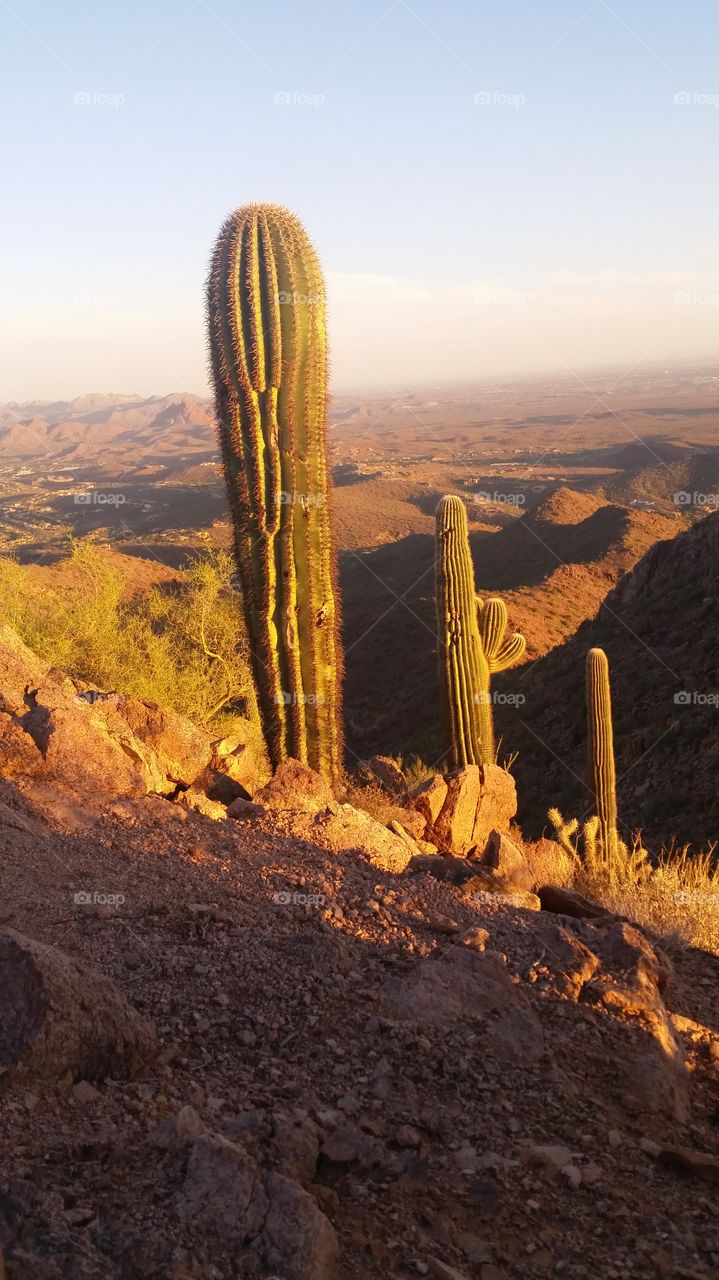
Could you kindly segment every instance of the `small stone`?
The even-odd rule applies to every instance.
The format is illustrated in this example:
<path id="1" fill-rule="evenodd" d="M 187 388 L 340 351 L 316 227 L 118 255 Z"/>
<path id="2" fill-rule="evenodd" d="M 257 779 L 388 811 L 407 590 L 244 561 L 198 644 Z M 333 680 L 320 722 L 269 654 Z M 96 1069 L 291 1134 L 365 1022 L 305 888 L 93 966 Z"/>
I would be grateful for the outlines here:
<path id="1" fill-rule="evenodd" d="M 73 1098 L 78 1102 L 82 1104 L 87 1104 L 96 1101 L 101 1096 L 97 1089 L 87 1080 L 80 1080 L 73 1086 L 72 1091 Z"/>
<path id="2" fill-rule="evenodd" d="M 464 939 L 464 945 L 481 952 L 485 951 L 487 942 L 491 939 L 488 930 L 480 927 L 476 927 L 467 934 Z"/>
<path id="3" fill-rule="evenodd" d="M 355 1094 L 349 1093 L 340 1098 L 337 1103 L 337 1107 L 347 1115 L 355 1115 L 360 1109 L 361 1105 Z"/>
<path id="4" fill-rule="evenodd" d="M 421 1135 L 416 1129 L 409 1125 L 401 1125 L 396 1132 L 396 1141 L 400 1146 L 410 1148 L 418 1148 L 421 1144 Z"/>
<path id="5" fill-rule="evenodd" d="M 569 1164 L 561 1169 L 561 1174 L 573 1190 L 577 1190 L 582 1185 L 582 1173 L 575 1165 Z"/>

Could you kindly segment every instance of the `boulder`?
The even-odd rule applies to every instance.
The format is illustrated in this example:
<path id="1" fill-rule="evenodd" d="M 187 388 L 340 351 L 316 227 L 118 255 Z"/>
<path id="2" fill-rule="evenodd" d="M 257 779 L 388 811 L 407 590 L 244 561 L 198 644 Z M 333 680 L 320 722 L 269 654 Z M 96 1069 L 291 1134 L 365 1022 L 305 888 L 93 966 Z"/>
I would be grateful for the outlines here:
<path id="1" fill-rule="evenodd" d="M 313 814 L 326 809 L 335 802 L 329 783 L 323 777 L 308 766 L 291 758 L 281 762 L 271 780 L 254 795 L 255 801 L 270 809 L 309 813 Z"/>
<path id="2" fill-rule="evenodd" d="M 376 782 L 389 795 L 397 800 L 400 804 L 404 804 L 409 795 L 407 784 L 403 773 L 399 765 L 390 757 L 380 755 L 376 755 L 360 763 L 358 773 L 361 781 Z"/>
<path id="3" fill-rule="evenodd" d="M 227 816 L 233 818 L 240 820 L 249 820 L 261 817 L 268 812 L 264 805 L 237 796 L 227 807 Z"/>
<path id="4" fill-rule="evenodd" d="M 33 776 L 42 769 L 43 759 L 39 749 L 31 735 L 26 731 L 14 716 L 0 712 L 0 778 L 12 778 Z"/>
<path id="5" fill-rule="evenodd" d="M 57 1082 L 64 1077 L 92 1080 L 131 1073 L 154 1054 L 157 1042 L 153 1026 L 139 1015 L 112 980 L 80 964 L 56 948 L 7 929 L 0 932 L 0 1067 L 4 1068 L 3 1081 L 13 1086 L 35 1081 Z"/>
<path id="6" fill-rule="evenodd" d="M 302 1183 L 311 1183 L 314 1179 L 320 1148 L 319 1131 L 317 1126 L 308 1114 L 299 1107 L 286 1112 L 275 1112 L 272 1118 L 272 1135 L 270 1143 L 270 1153 L 275 1170 Z"/>
<path id="7" fill-rule="evenodd" d="M 169 782 L 190 784 L 197 778 L 210 763 L 212 752 L 209 738 L 188 719 L 177 712 L 159 707 L 156 703 L 125 695 L 118 709 L 121 717 L 127 724 L 134 736 L 150 748 L 157 761 L 158 767 Z"/>
<path id="8" fill-rule="evenodd" d="M 383 1004 L 389 1015 L 398 1020 L 433 1026 L 461 1026 L 475 1018 L 491 1022 L 486 1041 L 498 1059 L 507 1062 L 536 1062 L 544 1051 L 544 1040 L 539 1022 L 524 995 L 518 989 L 497 954 L 457 946 L 420 963 L 407 975 L 390 981 L 383 991 Z"/>
<path id="9" fill-rule="evenodd" d="M 543 944 L 546 950 L 547 967 L 551 969 L 553 986 L 563 996 L 572 1000 L 578 1000 L 585 985 L 594 975 L 600 967 L 600 958 L 569 929 L 557 924 L 550 929 L 544 928 L 542 932 Z"/>
<path id="10" fill-rule="evenodd" d="M 264 1262 L 270 1271 L 286 1280 L 335 1280 L 339 1248 L 337 1235 L 328 1218 L 320 1211 L 314 1198 L 295 1182 L 278 1173 L 271 1173 L 266 1180 L 266 1192 L 269 1199 L 269 1207 L 263 1232 Z"/>
<path id="11" fill-rule="evenodd" d="M 42 756 L 41 777 L 76 795 L 141 795 L 164 785 L 164 779 L 148 748 L 136 738 L 114 708 L 98 711 L 94 704 L 78 700 L 74 684 L 59 672 L 51 671 L 31 694 L 31 703 L 19 723 L 32 738 Z M 110 730 L 107 719 L 111 713 L 116 719 L 115 727 L 119 732 L 119 741 Z"/>
<path id="12" fill-rule="evenodd" d="M 458 856 L 465 856 L 476 842 L 474 838 L 475 818 L 480 791 L 480 771 L 477 765 L 467 765 L 452 772 L 446 778 L 447 792 L 440 814 L 433 827 L 432 838 L 439 848 Z"/>
<path id="13" fill-rule="evenodd" d="M 183 1185 L 178 1200 L 178 1213 L 182 1220 L 202 1230 L 239 1241 L 257 1235 L 261 1229 L 269 1206 L 256 1165 L 244 1148 L 214 1133 L 207 1132 L 198 1136 L 192 1144 Z"/>
<path id="14" fill-rule="evenodd" d="M 606 917 L 609 913 L 602 907 L 575 890 L 551 885 L 542 885 L 537 891 L 543 910 L 576 919 Z"/>
<path id="15" fill-rule="evenodd" d="M 517 811 L 517 797 L 514 779 L 504 768 L 491 764 L 481 766 L 479 792 L 474 827 L 471 844 L 484 851 L 492 831 L 506 832 Z"/>
<path id="16" fill-rule="evenodd" d="M 219 802 L 211 799 L 202 791 L 194 787 L 191 787 L 178 793 L 175 799 L 176 803 L 203 816 L 215 821 L 219 821 L 227 818 L 227 808 Z"/>
<path id="17" fill-rule="evenodd" d="M 480 865 L 485 866 L 497 872 L 507 881 L 522 886 L 530 875 L 526 860 L 522 852 L 505 834 L 493 829 L 490 834 L 483 852 L 479 860 Z"/>
<path id="18" fill-rule="evenodd" d="M 238 718 L 234 722 L 234 731 L 232 735 L 211 742 L 211 756 L 208 768 L 214 773 L 224 775 L 251 794 L 258 784 L 261 766 L 261 762 L 257 757 L 257 751 L 252 748 L 252 727 L 249 722 Z"/>
<path id="19" fill-rule="evenodd" d="M 666 980 L 666 971 L 663 962 L 640 931 L 624 921 L 611 918 L 606 922 L 578 922 L 575 928 L 586 945 L 600 958 L 600 968 L 582 988 L 581 999 L 600 1007 L 626 1026 L 625 1040 L 615 1057 L 615 1070 L 625 1098 L 641 1109 L 666 1113 L 683 1123 L 689 1114 L 689 1092 L 684 1050 L 673 1026 L 661 994 L 661 989 Z"/>
<path id="20" fill-rule="evenodd" d="M 441 774 L 437 773 L 416 787 L 410 794 L 407 807 L 417 812 L 423 817 L 428 828 L 433 827 L 441 812 L 447 797 L 447 784 Z"/>
<path id="21" fill-rule="evenodd" d="M 336 855 L 350 851 L 358 854 L 379 869 L 393 873 L 402 873 L 414 857 L 410 843 L 378 822 L 365 812 L 347 804 L 340 804 L 315 815 L 298 815 L 292 819 L 292 833 L 297 838 L 305 839 Z"/>
<path id="22" fill-rule="evenodd" d="M 48 669 L 48 664 L 40 660 L 9 625 L 0 623 L 0 712 L 20 717 L 26 712 L 30 703 L 28 694 L 41 683 Z"/>

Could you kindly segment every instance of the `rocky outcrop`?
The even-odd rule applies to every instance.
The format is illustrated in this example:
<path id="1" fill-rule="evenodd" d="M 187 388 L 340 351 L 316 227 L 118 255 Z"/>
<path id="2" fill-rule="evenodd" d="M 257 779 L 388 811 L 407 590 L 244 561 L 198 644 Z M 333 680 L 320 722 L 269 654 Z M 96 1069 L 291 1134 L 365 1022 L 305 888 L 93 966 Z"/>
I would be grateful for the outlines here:
<path id="1" fill-rule="evenodd" d="M 511 774 L 495 765 L 467 765 L 444 776 L 437 774 L 413 789 L 407 807 L 422 815 L 425 821 L 424 838 L 443 852 L 457 856 L 481 856 L 493 831 L 505 834 L 517 808 L 516 788 Z"/>

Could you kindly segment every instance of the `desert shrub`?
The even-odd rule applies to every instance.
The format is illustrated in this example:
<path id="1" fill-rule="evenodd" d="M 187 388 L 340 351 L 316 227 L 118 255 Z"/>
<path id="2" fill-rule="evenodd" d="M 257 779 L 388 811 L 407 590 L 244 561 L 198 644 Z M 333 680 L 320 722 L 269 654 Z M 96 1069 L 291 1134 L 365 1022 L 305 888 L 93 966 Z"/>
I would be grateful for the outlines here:
<path id="1" fill-rule="evenodd" d="M 234 565 L 227 554 L 210 550 L 194 558 L 172 581 L 128 597 L 125 578 L 91 541 L 74 543 L 63 585 L 40 585 L 32 572 L 10 559 L 0 557 L 0 600 L 3 616 L 40 657 L 87 684 L 105 690 L 117 690 L 170 707 L 219 732 L 230 730 L 232 714 L 243 714 L 257 724 L 257 713 L 242 619 L 231 581 Z"/>
<path id="2" fill-rule="evenodd" d="M 548 814 L 558 836 L 561 867 L 560 883 L 577 889 L 609 910 L 628 917 L 655 933 L 719 954 L 719 860 L 714 846 L 703 852 L 693 853 L 689 846 L 665 848 L 656 858 L 645 848 L 639 834 L 628 843 L 618 840 L 609 861 L 605 859 L 597 841 L 596 819 L 590 819 L 581 829 L 575 819 L 567 823 L 555 808 Z"/>

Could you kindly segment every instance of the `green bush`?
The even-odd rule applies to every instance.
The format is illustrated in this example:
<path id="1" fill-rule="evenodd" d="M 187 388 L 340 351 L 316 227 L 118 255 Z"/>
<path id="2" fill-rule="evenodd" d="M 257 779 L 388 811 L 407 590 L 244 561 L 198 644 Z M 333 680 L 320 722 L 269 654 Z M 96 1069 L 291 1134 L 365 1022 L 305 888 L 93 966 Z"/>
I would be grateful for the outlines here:
<path id="1" fill-rule="evenodd" d="M 231 713 L 244 715 L 257 724 L 257 713 L 241 611 L 232 587 L 233 562 L 227 554 L 211 550 L 197 556 L 171 581 L 128 596 L 128 581 L 96 545 L 86 540 L 74 543 L 69 561 L 59 566 L 58 581 L 40 585 L 37 574 L 9 558 L 0 558 L 0 605 L 3 617 L 40 657 L 95 688 L 125 692 L 176 710 L 202 724 L 222 732 Z"/>

